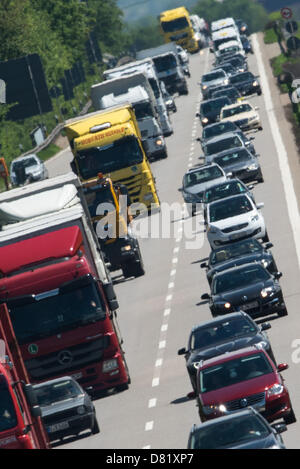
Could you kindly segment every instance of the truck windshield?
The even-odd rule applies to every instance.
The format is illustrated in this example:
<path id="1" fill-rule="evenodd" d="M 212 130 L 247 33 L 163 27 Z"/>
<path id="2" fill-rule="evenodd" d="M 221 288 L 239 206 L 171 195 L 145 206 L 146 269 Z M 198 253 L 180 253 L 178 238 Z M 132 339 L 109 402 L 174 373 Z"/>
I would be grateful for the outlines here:
<path id="1" fill-rule="evenodd" d="M 150 102 L 145 102 L 141 103 L 138 103 L 134 104 L 135 115 L 136 115 L 137 120 L 141 120 L 142 119 L 150 117 L 148 116 L 154 117 L 153 110 L 151 105 Z"/>
<path id="2" fill-rule="evenodd" d="M 24 301 L 16 299 L 8 302 L 8 306 L 16 335 L 20 344 L 50 336 L 82 326 L 102 320 L 106 318 L 106 312 L 94 283 L 90 283 L 79 287 L 76 281 L 69 284 L 65 292 L 64 287 L 39 295 L 24 298 Z M 72 283 L 77 286 L 72 287 Z"/>
<path id="3" fill-rule="evenodd" d="M 155 66 L 158 72 L 163 72 L 170 69 L 175 68 L 176 68 L 177 64 L 175 56 L 170 54 L 171 55 L 167 55 L 160 57 L 155 57 L 154 60 Z"/>
<path id="4" fill-rule="evenodd" d="M 167 21 L 161 22 L 161 26 L 164 32 L 168 33 L 184 29 L 190 26 L 186 18 L 184 17 L 182 17 L 171 21 Z"/>
<path id="5" fill-rule="evenodd" d="M 84 180 L 95 176 L 100 172 L 105 174 L 138 164 L 143 163 L 143 154 L 136 138 L 134 137 L 125 137 L 123 138 L 112 143 L 112 144 L 101 147 L 96 147 L 84 150 L 78 152 L 78 161 L 80 173 Z"/>
<path id="6" fill-rule="evenodd" d="M 155 78 L 148 78 L 150 84 L 154 94 L 155 98 L 159 98 L 161 94 L 160 93 L 159 87 L 157 82 Z"/>
<path id="7" fill-rule="evenodd" d="M 0 432 L 8 430 L 13 428 L 17 426 L 17 418 L 12 398 L 11 394 L 10 394 L 8 386 L 4 377 L 0 375 Z"/>

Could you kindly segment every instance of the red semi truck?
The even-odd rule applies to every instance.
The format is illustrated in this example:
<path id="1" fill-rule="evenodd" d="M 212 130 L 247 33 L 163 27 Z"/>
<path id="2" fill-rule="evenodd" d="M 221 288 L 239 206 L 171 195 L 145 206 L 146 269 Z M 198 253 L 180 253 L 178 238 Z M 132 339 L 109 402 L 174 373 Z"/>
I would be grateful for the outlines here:
<path id="1" fill-rule="evenodd" d="M 0 449 L 50 449 L 51 447 L 47 435 L 40 417 L 41 413 L 36 401 L 34 392 L 29 382 L 28 377 L 8 313 L 7 309 L 4 305 L 0 305 Z"/>
<path id="2" fill-rule="evenodd" d="M 0 302 L 6 302 L 30 381 L 35 383 L 70 374 L 90 393 L 111 388 L 119 390 L 127 389 L 130 379 L 116 317 L 117 302 L 108 270 L 103 260 L 96 236 L 93 230 L 80 181 L 73 173 L 64 175 L 10 191 L 0 196 Z"/>

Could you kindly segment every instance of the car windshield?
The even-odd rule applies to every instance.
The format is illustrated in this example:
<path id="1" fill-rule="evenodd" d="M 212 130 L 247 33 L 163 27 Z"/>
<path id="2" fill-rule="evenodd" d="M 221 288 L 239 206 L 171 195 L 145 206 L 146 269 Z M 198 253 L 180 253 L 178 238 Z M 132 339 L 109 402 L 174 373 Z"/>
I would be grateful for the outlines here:
<path id="1" fill-rule="evenodd" d="M 254 379 L 269 374 L 274 373 L 273 368 L 263 352 L 259 352 L 259 353 L 232 359 L 217 365 L 208 367 L 200 371 L 199 377 L 200 391 L 202 393 L 207 393 L 243 382 L 249 380 Z"/>
<path id="2" fill-rule="evenodd" d="M 20 167 L 27 168 L 29 167 L 38 165 L 38 163 L 36 159 L 32 157 L 31 158 L 21 159 L 23 160 L 13 162 L 12 164 L 12 168 L 14 171 L 18 168 Z"/>
<path id="3" fill-rule="evenodd" d="M 153 60 L 155 64 L 155 66 L 158 72 L 163 72 L 172 68 L 175 68 L 177 65 L 176 59 L 174 55 L 173 54 L 169 54 L 161 57 L 154 57 Z"/>
<path id="4" fill-rule="evenodd" d="M 215 80 L 225 78 L 226 76 L 224 71 L 222 70 L 220 70 L 218 71 L 204 75 L 203 75 L 202 79 L 202 83 L 208 83 Z"/>
<path id="5" fill-rule="evenodd" d="M 163 21 L 161 22 L 161 26 L 164 32 L 166 33 L 178 31 L 186 28 L 189 27 L 189 24 L 186 18 L 184 17 L 183 17 L 170 21 Z"/>
<path id="6" fill-rule="evenodd" d="M 89 324 L 93 324 L 106 318 L 106 313 L 105 306 L 96 288 L 94 282 L 81 285 L 81 282 L 88 282 L 80 279 L 58 289 L 41 294 L 8 301 L 8 306 L 16 335 L 19 343 L 24 344 L 30 341 L 52 336 L 63 331 L 69 331 Z"/>
<path id="7" fill-rule="evenodd" d="M 254 80 L 254 78 L 251 72 L 246 72 L 236 75 L 232 76 L 230 79 L 231 82 L 234 83 L 238 83 L 240 82 Z"/>
<path id="8" fill-rule="evenodd" d="M 263 246 L 254 238 L 230 244 L 221 248 L 217 248 L 217 249 L 211 252 L 210 259 L 210 264 L 213 266 L 231 259 L 246 255 L 251 254 L 262 252 Z"/>
<path id="9" fill-rule="evenodd" d="M 222 167 L 225 167 L 233 165 L 237 163 L 245 162 L 249 162 L 250 159 L 251 161 L 251 157 L 249 154 L 246 150 L 241 149 L 241 150 L 229 153 L 225 155 L 215 157 L 214 160 L 215 162 Z"/>
<path id="10" fill-rule="evenodd" d="M 237 106 L 223 109 L 222 114 L 222 118 L 230 117 L 241 113 L 248 112 L 252 111 L 253 109 L 249 104 L 245 103 L 246 104 L 241 104 Z"/>
<path id="11" fill-rule="evenodd" d="M 214 295 L 218 295 L 226 292 L 238 289 L 259 283 L 264 282 L 270 279 L 270 275 L 262 266 L 258 265 L 250 265 L 241 269 L 231 270 L 229 272 L 225 272 L 214 277 L 213 282 L 212 290 Z"/>
<path id="12" fill-rule="evenodd" d="M 216 420 L 213 425 L 200 427 L 191 435 L 190 443 L 189 447 L 192 449 L 215 449 L 226 448 L 253 441 L 267 438 L 270 433 L 270 431 L 266 424 L 258 416 L 252 415 L 247 416 L 242 416 L 219 422 Z"/>
<path id="13" fill-rule="evenodd" d="M 217 200 L 223 199 L 223 198 L 247 192 L 248 189 L 239 181 L 229 181 L 219 185 L 206 190 L 204 194 L 203 201 L 205 203 L 210 203 Z"/>
<path id="14" fill-rule="evenodd" d="M 34 387 L 38 403 L 41 407 L 48 406 L 52 404 L 74 398 L 82 394 L 81 390 L 77 383 L 72 380 L 68 379 L 63 381 L 59 381 L 55 383 L 51 383 L 40 386 Z"/>
<path id="15" fill-rule="evenodd" d="M 214 92 L 212 95 L 213 98 L 216 98 L 222 96 L 226 96 L 230 98 L 236 98 L 240 97 L 240 96 L 239 92 L 235 89 L 233 88 L 229 88 L 231 89 L 226 89 Z"/>
<path id="16" fill-rule="evenodd" d="M 208 101 L 202 103 L 200 107 L 200 112 L 201 114 L 205 114 L 216 111 L 220 112 L 221 109 L 226 105 L 230 104 L 230 101 L 228 97 L 224 96 L 223 97 L 216 99 Z"/>
<path id="17" fill-rule="evenodd" d="M 231 199 L 225 199 L 220 201 L 214 202 L 209 206 L 209 218 L 210 222 L 217 222 L 217 221 L 237 216 L 253 211 L 254 209 L 249 199 L 243 195 L 239 197 L 234 197 Z"/>
<path id="18" fill-rule="evenodd" d="M 197 184 L 201 184 L 214 179 L 219 178 L 223 176 L 223 173 L 221 169 L 215 165 L 212 165 L 214 166 L 203 168 L 205 169 L 199 169 L 198 171 L 194 171 L 185 175 L 183 184 L 185 188 L 187 188 L 193 186 Z"/>
<path id="19" fill-rule="evenodd" d="M 227 132 L 235 131 L 237 128 L 235 124 L 229 121 L 223 123 L 221 123 L 211 126 L 207 126 L 203 129 L 202 138 L 207 140 L 207 139 L 215 137 Z"/>
<path id="20" fill-rule="evenodd" d="M 99 214 L 99 210 L 97 214 L 97 210 L 101 204 L 106 204 L 102 206 L 106 210 L 110 212 L 115 211 L 116 208 L 115 203 L 113 196 L 109 187 L 105 187 L 98 190 L 92 187 L 90 188 L 84 188 L 84 192 L 91 218 Z M 101 215 L 103 212 L 101 210 Z"/>
<path id="21" fill-rule="evenodd" d="M 18 423 L 14 405 L 12 397 L 9 391 L 8 385 L 3 375 L 0 375 L 0 432 L 8 430 L 16 427 Z"/>
<path id="22" fill-rule="evenodd" d="M 230 137 L 219 140 L 216 142 L 207 143 L 203 148 L 204 153 L 208 156 L 211 155 L 216 154 L 229 149 L 239 147 L 244 145 L 238 136 L 233 136 L 231 137 Z"/>
<path id="23" fill-rule="evenodd" d="M 228 62 L 230 62 L 233 67 L 240 67 L 244 65 L 244 63 L 243 59 L 238 57 L 233 57 L 235 58 L 230 58 L 229 57 Z"/>
<path id="24" fill-rule="evenodd" d="M 215 346 L 217 343 L 235 339 L 239 337 L 253 335 L 257 333 L 258 331 L 257 327 L 254 322 L 245 317 L 241 316 L 229 320 L 225 319 L 210 326 L 202 327 L 194 331 L 191 336 L 189 350 L 195 350 Z"/>
<path id="25" fill-rule="evenodd" d="M 143 159 L 143 153 L 135 137 L 125 137 L 114 142 L 108 145 L 82 150 L 78 152 L 77 161 L 79 165 L 79 170 L 83 179 L 88 179 L 96 176 L 100 173 L 107 174 L 114 171 L 131 166 L 142 163 Z"/>

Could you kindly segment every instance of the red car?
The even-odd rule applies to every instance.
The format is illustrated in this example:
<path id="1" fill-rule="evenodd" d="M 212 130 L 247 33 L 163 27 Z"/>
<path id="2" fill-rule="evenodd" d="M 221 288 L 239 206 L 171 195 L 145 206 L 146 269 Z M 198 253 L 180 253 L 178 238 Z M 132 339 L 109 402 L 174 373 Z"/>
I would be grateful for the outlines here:
<path id="1" fill-rule="evenodd" d="M 264 350 L 257 346 L 247 348 L 222 355 L 200 363 L 197 374 L 197 398 L 201 422 L 211 419 L 251 406 L 261 413 L 269 422 L 283 418 L 286 424 L 290 424 L 296 422 L 288 391 L 280 374 L 284 370 L 288 368 L 288 364 L 280 364 L 277 368 Z"/>

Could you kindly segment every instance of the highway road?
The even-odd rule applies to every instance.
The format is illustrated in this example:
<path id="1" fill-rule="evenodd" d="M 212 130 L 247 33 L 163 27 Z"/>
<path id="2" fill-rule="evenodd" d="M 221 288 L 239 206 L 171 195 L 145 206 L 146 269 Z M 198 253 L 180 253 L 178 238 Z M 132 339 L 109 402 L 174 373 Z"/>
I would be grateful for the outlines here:
<path id="1" fill-rule="evenodd" d="M 81 439 L 65 444 L 58 448 L 113 449 L 182 449 L 186 448 L 189 431 L 194 423 L 199 423 L 196 401 L 186 398 L 191 389 L 184 358 L 177 355 L 177 350 L 186 345 L 192 325 L 211 318 L 208 306 L 200 298 L 202 294 L 209 291 L 204 270 L 200 269 L 200 261 L 206 258 L 210 251 L 203 228 L 201 216 L 191 219 L 181 211 L 182 197 L 178 189 L 187 168 L 199 163 L 200 146 L 195 137 L 201 136 L 201 125 L 195 116 L 201 97 L 198 83 L 202 74 L 210 70 L 213 56 L 206 50 L 190 57 L 191 77 L 189 81 L 189 95 L 176 98 L 178 112 L 172 116 L 175 134 L 167 139 L 169 158 L 152 164 L 161 202 L 178 205 L 170 219 L 164 214 L 166 228 L 170 228 L 171 235 L 154 224 L 154 220 L 159 221 L 159 214 L 152 218 L 152 236 L 146 237 L 144 232 L 140 243 L 147 274 L 141 278 L 124 281 L 117 273 L 113 273 L 120 306 L 118 318 L 124 341 L 124 346 L 132 380 L 129 390 L 94 401 L 101 430 L 100 434 Z M 250 70 L 262 78 L 263 96 L 250 98 L 253 104 L 259 106 L 263 124 L 263 131 L 255 133 L 255 146 L 260 156 L 265 182 L 256 186 L 254 190 L 256 201 L 265 203 L 263 210 L 270 238 L 274 245 L 272 250 L 279 269 L 283 274 L 281 282 L 289 314 L 285 318 L 270 317 L 272 327 L 269 333 L 277 363 L 287 362 L 290 368 L 283 373 L 290 392 L 298 422 L 289 426 L 283 438 L 287 448 L 300 448 L 299 434 L 300 424 L 300 395 L 298 391 L 300 366 L 300 324 L 299 317 L 300 291 L 299 258 L 300 238 L 297 238 L 299 215 L 284 148 L 273 112 L 272 103 L 264 73 L 262 57 L 258 48 L 258 43 L 254 37 L 255 54 L 248 59 Z M 70 151 L 66 150 L 61 154 L 48 162 L 50 177 L 69 170 Z M 192 239 L 186 239 L 192 234 Z"/>

